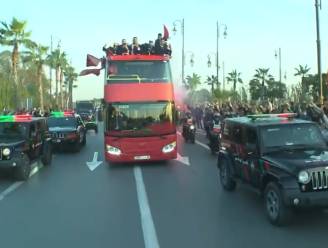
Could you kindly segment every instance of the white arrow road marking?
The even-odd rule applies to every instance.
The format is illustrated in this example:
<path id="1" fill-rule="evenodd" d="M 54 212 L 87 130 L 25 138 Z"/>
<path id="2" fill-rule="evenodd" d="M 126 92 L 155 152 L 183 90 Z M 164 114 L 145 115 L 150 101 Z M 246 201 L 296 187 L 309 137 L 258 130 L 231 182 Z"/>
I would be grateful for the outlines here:
<path id="1" fill-rule="evenodd" d="M 97 160 L 98 156 L 98 152 L 94 152 L 94 156 L 92 161 L 90 162 L 86 162 L 86 163 L 88 167 L 91 171 L 95 170 L 102 162 L 103 161 L 99 161 Z"/>
<path id="2" fill-rule="evenodd" d="M 188 166 L 191 166 L 189 159 L 189 157 L 185 156 L 181 156 L 178 152 L 177 154 L 177 158 L 175 160 L 180 162 Z"/>
<path id="3" fill-rule="evenodd" d="M 160 248 L 155 228 L 153 221 L 151 212 L 144 183 L 141 169 L 139 166 L 135 166 L 134 169 L 134 175 L 136 183 L 137 195 L 139 206 L 140 213 L 141 217 L 141 221 L 142 227 L 145 246 L 145 248 Z"/>

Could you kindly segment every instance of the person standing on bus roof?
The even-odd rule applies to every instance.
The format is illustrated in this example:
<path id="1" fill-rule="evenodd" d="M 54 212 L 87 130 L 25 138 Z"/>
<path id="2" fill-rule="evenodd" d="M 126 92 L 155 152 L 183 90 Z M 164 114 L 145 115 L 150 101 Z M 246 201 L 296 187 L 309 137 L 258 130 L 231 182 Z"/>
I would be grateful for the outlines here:
<path id="1" fill-rule="evenodd" d="M 158 37 L 155 41 L 155 45 L 154 50 L 155 54 L 161 54 L 162 52 L 163 47 L 161 45 L 163 40 L 162 35 L 161 33 L 158 33 Z"/>
<path id="2" fill-rule="evenodd" d="M 132 55 L 133 54 L 141 54 L 141 52 L 140 45 L 139 45 L 137 37 L 133 37 L 133 39 L 130 51 Z"/>
<path id="3" fill-rule="evenodd" d="M 117 47 L 116 52 L 117 55 L 125 55 L 129 54 L 129 48 L 127 44 L 126 39 L 122 39 L 122 44 Z"/>

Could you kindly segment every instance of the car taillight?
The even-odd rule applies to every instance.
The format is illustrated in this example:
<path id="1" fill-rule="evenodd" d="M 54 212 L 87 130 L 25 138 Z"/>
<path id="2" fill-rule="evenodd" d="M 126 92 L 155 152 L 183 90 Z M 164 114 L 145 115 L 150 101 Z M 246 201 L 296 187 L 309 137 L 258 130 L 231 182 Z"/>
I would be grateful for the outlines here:
<path id="1" fill-rule="evenodd" d="M 220 133 L 221 129 L 219 128 L 213 128 L 213 131 L 216 133 Z"/>
<path id="2" fill-rule="evenodd" d="M 68 133 L 66 137 L 69 139 L 73 139 L 77 138 L 77 134 L 75 133 L 69 133 L 69 135 Z"/>

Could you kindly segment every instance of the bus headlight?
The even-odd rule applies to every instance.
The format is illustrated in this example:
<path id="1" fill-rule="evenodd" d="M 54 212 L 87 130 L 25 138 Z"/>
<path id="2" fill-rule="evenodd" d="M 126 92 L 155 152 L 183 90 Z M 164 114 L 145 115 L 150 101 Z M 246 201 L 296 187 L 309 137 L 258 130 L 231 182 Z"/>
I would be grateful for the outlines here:
<path id="1" fill-rule="evenodd" d="M 175 141 L 171 143 L 166 145 L 162 148 L 162 152 L 164 153 L 168 153 L 171 152 L 175 149 L 176 145 L 176 141 Z"/>
<path id="2" fill-rule="evenodd" d="M 5 156 L 9 156 L 11 152 L 9 148 L 4 148 L 2 152 L 3 155 Z"/>
<path id="3" fill-rule="evenodd" d="M 122 153 L 120 149 L 109 145 L 106 145 L 107 154 L 108 152 L 109 154 L 118 156 L 122 154 L 120 153 Z"/>
<path id="4" fill-rule="evenodd" d="M 299 182 L 305 184 L 309 183 L 311 179 L 309 173 L 306 171 L 301 171 L 298 176 L 298 178 Z"/>

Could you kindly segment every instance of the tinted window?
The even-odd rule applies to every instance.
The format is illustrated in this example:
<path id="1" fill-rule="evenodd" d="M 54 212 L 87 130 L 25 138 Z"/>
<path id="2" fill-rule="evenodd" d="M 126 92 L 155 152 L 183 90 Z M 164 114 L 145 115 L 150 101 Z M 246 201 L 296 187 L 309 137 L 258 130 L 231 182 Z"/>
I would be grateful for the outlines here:
<path id="1" fill-rule="evenodd" d="M 108 67 L 107 82 L 110 83 L 139 82 L 172 82 L 170 67 L 168 61 L 115 61 L 110 63 L 109 63 Z"/>
<path id="2" fill-rule="evenodd" d="M 235 142 L 240 144 L 242 140 L 242 127 L 238 125 L 235 125 L 232 130 L 232 138 Z"/>
<path id="3" fill-rule="evenodd" d="M 266 127 L 261 130 L 262 141 L 265 148 L 269 149 L 273 148 L 290 147 L 302 145 L 310 146 L 314 146 L 318 145 L 323 146 L 325 145 L 322 135 L 319 129 L 316 125 L 310 124 L 301 124 L 299 125 L 283 125 Z"/>
<path id="4" fill-rule="evenodd" d="M 0 122 L 0 137 L 1 139 L 10 138 L 19 138 L 26 137 L 27 133 L 27 124 L 23 123 L 15 122 Z"/>
<path id="5" fill-rule="evenodd" d="M 49 118 L 48 119 L 48 123 L 49 127 L 75 127 L 77 123 L 75 117 L 51 117 Z"/>
<path id="6" fill-rule="evenodd" d="M 166 134 L 170 133 L 175 132 L 175 111 L 174 104 L 170 102 L 150 102 L 148 103 L 128 103 L 112 104 L 108 105 L 107 114 L 107 130 L 111 132 L 113 135 L 136 136 L 143 136 L 161 134 Z"/>

